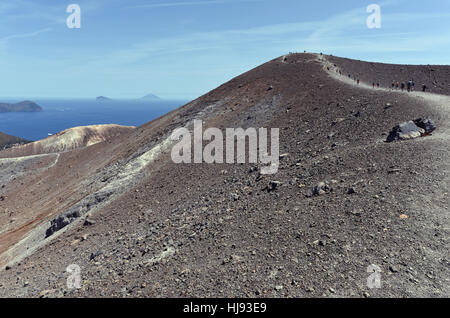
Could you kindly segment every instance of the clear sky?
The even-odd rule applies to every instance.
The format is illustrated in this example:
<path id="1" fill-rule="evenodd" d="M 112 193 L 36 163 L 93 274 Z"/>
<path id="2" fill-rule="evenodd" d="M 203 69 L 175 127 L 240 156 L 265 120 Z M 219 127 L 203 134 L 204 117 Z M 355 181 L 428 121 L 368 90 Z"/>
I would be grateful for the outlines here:
<path id="1" fill-rule="evenodd" d="M 90 97 L 102 95 L 114 98 L 137 98 L 151 92 L 164 98 L 193 99 L 238 75 L 269 60 L 289 52 L 313 51 L 366 60 L 406 64 L 450 64 L 450 0 L 369 0 L 322 1 L 306 0 L 47 0 L 0 0 L 0 97 Z M 71 2 L 81 6 L 81 29 L 68 29 L 66 8 Z M 366 7 L 371 4 L 378 4 L 381 8 L 381 29 L 368 29 Z"/>

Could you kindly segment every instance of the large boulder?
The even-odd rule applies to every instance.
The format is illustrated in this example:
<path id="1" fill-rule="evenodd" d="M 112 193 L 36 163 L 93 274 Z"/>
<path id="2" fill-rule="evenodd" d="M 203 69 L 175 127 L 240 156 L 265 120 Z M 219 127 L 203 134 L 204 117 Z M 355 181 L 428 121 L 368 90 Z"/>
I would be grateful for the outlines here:
<path id="1" fill-rule="evenodd" d="M 424 119 L 422 118 L 420 118 L 413 121 L 419 127 L 425 130 L 425 135 L 431 134 L 436 128 L 436 124 L 432 120 L 428 118 Z"/>
<path id="2" fill-rule="evenodd" d="M 430 119 L 424 119 L 420 118 L 413 121 L 410 121 L 399 124 L 393 128 L 387 138 L 386 142 L 392 142 L 398 140 L 408 140 L 428 135 L 436 129 L 435 123 Z"/>

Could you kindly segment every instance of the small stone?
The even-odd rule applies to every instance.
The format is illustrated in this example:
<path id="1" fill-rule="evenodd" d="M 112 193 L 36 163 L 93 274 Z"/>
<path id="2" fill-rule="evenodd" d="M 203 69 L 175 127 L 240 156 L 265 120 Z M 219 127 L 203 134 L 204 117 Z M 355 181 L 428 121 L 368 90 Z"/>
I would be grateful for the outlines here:
<path id="1" fill-rule="evenodd" d="M 86 219 L 84 223 L 84 226 L 90 226 L 95 224 L 96 222 L 92 220 Z"/>
<path id="2" fill-rule="evenodd" d="M 276 286 L 275 287 L 276 292 L 277 291 L 281 291 L 284 287 L 282 285 L 278 285 Z"/>
<path id="3" fill-rule="evenodd" d="M 392 273 L 396 273 L 399 272 L 398 268 L 396 266 L 392 265 L 390 267 L 389 265 L 389 269 Z"/>
<path id="4" fill-rule="evenodd" d="M 266 188 L 268 192 L 271 192 L 275 190 L 281 186 L 282 184 L 282 182 L 276 181 L 270 181 L 268 186 Z"/>
<path id="5" fill-rule="evenodd" d="M 91 254 L 89 258 L 89 260 L 93 260 L 97 257 L 103 254 L 104 253 L 100 250 L 96 251 L 98 252 L 92 253 Z"/>
<path id="6" fill-rule="evenodd" d="M 40 292 L 39 297 L 42 298 L 54 293 L 55 293 L 55 290 L 44 290 Z"/>

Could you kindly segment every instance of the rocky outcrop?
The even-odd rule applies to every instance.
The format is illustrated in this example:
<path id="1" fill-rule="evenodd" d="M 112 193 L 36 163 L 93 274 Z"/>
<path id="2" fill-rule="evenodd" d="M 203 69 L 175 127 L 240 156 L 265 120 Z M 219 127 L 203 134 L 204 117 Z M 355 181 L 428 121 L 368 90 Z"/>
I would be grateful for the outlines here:
<path id="1" fill-rule="evenodd" d="M 435 123 L 430 119 L 424 119 L 420 118 L 413 121 L 410 121 L 399 124 L 392 129 L 387 138 L 386 142 L 392 142 L 398 140 L 408 140 L 428 135 L 432 133 L 436 128 Z"/>

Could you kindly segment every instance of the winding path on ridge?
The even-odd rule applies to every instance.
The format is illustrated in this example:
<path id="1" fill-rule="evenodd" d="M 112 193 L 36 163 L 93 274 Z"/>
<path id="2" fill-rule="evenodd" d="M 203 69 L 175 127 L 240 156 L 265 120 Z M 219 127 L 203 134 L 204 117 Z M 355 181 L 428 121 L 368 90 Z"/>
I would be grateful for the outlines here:
<path id="1" fill-rule="evenodd" d="M 438 223 L 430 223 L 429 225 L 417 224 L 418 227 L 429 227 L 440 223 L 446 234 L 445 241 L 445 245 L 438 250 L 428 250 L 428 258 L 431 258 L 444 260 L 448 259 L 448 250 L 450 247 L 449 237 L 450 225 L 450 195 L 447 193 L 450 186 L 450 96 L 427 92 L 415 91 L 410 92 L 380 87 L 376 88 L 369 84 L 361 82 L 359 84 L 354 80 L 344 75 L 340 75 L 336 70 L 341 70 L 342 74 L 346 74 L 340 68 L 329 61 L 325 55 L 316 54 L 317 61 L 321 63 L 325 72 L 332 78 L 345 84 L 374 92 L 399 94 L 406 95 L 411 98 L 420 99 L 424 104 L 438 112 L 442 116 L 436 131 L 431 136 L 427 137 L 433 144 L 435 150 L 434 153 L 430 154 L 430 158 L 440 157 L 439 160 L 430 159 L 432 162 L 432 168 L 440 171 L 442 176 L 442 180 L 436 180 L 436 188 L 440 189 L 439 193 L 430 192 L 421 198 L 417 197 L 414 204 L 414 207 L 423 211 L 431 212 L 430 219 L 438 220 Z M 443 295 L 450 295 L 450 283 L 447 283 Z M 445 208 L 439 202 L 445 202 Z M 406 121 L 414 118 L 405 118 Z M 432 227 L 427 230 L 433 230 Z M 445 281 L 450 282 L 448 278 Z"/>
<path id="2" fill-rule="evenodd" d="M 444 126 L 439 127 L 439 131 L 438 134 L 446 134 L 448 139 L 450 136 L 450 124 L 449 120 L 450 102 L 450 96 L 424 92 L 414 91 L 410 92 L 380 87 L 381 88 L 374 88 L 367 83 L 361 82 L 358 84 L 352 79 L 344 75 L 341 75 L 335 71 L 336 69 L 340 70 L 337 66 L 337 69 L 325 56 L 317 54 L 317 59 L 323 66 L 324 70 L 328 73 L 330 77 L 334 79 L 352 86 L 370 90 L 373 91 L 387 92 L 407 95 L 413 97 L 421 99 L 442 113 L 443 117 L 445 120 Z M 330 70 L 328 71 L 327 66 Z"/>
<path id="3" fill-rule="evenodd" d="M 433 139 L 440 139 L 445 143 L 444 148 L 448 154 L 446 163 L 446 171 L 449 171 L 450 161 L 450 96 L 431 93 L 414 91 L 410 92 L 380 87 L 381 88 L 374 88 L 369 84 L 361 82 L 358 84 L 352 79 L 344 75 L 341 75 L 335 71 L 340 70 L 338 66 L 337 69 L 325 56 L 316 54 L 318 60 L 323 66 L 324 71 L 328 73 L 330 77 L 334 79 L 352 86 L 378 92 L 386 92 L 406 95 L 412 98 L 416 98 L 420 99 L 429 106 L 437 110 L 442 116 L 444 120 L 433 135 Z M 449 181 L 448 185 L 450 185 Z"/>

